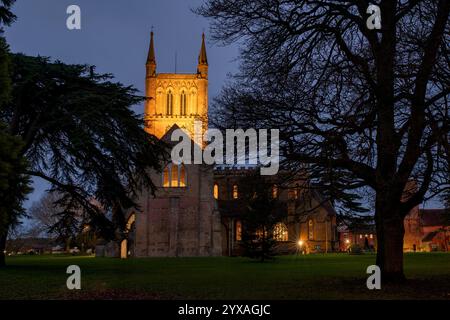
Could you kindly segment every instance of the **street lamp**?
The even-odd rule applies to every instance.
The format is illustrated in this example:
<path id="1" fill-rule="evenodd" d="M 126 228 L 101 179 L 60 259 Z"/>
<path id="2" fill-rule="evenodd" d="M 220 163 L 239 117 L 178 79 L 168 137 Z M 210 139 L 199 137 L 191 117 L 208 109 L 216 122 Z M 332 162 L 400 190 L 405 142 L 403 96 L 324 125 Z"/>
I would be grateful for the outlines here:
<path id="1" fill-rule="evenodd" d="M 304 248 L 303 244 L 304 246 L 304 242 L 303 240 L 299 240 L 298 242 L 299 250 L 301 253 L 301 254 L 305 254 Z"/>

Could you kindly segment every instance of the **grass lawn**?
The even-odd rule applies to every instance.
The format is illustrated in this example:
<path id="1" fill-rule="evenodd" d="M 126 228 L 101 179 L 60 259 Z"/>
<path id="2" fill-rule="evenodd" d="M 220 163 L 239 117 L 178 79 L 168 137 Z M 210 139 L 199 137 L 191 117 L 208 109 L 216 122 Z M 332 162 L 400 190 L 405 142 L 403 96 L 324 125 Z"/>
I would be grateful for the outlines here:
<path id="1" fill-rule="evenodd" d="M 369 254 L 358 256 L 343 254 L 292 256 L 279 257 L 273 262 L 261 263 L 242 258 L 217 257 L 213 258 L 152 258 L 123 260 L 110 258 L 76 257 L 66 256 L 23 256 L 7 258 L 7 269 L 0 269 L 0 299 L 290 299 L 450 299 L 450 254 L 442 253 L 417 253 L 405 255 L 405 273 L 409 280 L 405 285 L 386 286 L 380 291 L 371 291 L 366 288 L 366 267 L 375 263 L 375 255 Z M 80 266 L 82 273 L 82 290 L 69 291 L 66 287 L 66 267 L 73 264 Z"/>

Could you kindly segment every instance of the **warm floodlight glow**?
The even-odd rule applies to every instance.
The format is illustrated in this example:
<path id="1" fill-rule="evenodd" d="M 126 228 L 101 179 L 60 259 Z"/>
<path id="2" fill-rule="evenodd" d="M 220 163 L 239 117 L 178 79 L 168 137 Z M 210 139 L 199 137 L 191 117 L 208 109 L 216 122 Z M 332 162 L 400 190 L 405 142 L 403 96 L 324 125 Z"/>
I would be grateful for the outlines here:
<path id="1" fill-rule="evenodd" d="M 303 241 L 301 240 L 299 240 L 298 243 L 299 246 L 302 246 L 303 245 Z"/>
<path id="2" fill-rule="evenodd" d="M 350 242 L 351 241 L 347 239 L 345 242 L 347 243 L 345 244 L 349 244 Z"/>

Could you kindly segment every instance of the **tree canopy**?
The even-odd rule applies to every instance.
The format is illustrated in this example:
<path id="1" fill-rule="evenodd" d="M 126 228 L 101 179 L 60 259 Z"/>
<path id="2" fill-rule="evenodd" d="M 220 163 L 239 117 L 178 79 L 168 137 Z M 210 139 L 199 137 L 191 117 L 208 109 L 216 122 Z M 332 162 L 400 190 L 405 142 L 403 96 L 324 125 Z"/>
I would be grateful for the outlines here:
<path id="1" fill-rule="evenodd" d="M 9 229 L 16 226 L 20 221 L 20 217 L 24 215 L 24 209 L 22 205 L 31 189 L 29 186 L 29 177 L 25 173 L 28 167 L 28 165 L 21 152 L 23 145 L 22 140 L 18 137 L 10 134 L 5 123 L 0 120 L 0 266 L 5 265 L 5 259 L 4 250 Z M 11 100 L 11 65 L 9 48 L 3 36 L 3 25 L 10 25 L 16 18 L 10 9 L 15 0 L 2 0 L 0 3 L 0 113 Z"/>
<path id="2" fill-rule="evenodd" d="M 124 224 L 124 213 L 127 208 L 136 206 L 135 197 L 142 187 L 154 190 L 148 169 L 152 168 L 159 169 L 161 157 L 165 155 L 165 148 L 157 139 L 144 131 L 142 118 L 133 112 L 132 107 L 143 100 L 132 87 L 112 82 L 112 76 L 107 74 L 97 74 L 93 67 L 85 65 L 69 65 L 43 57 L 32 57 L 21 54 L 11 55 L 12 68 L 12 98 L 0 112 L 0 120 L 8 124 L 8 132 L 12 135 L 20 138 L 24 141 L 19 153 L 29 161 L 29 169 L 23 173 L 49 181 L 53 191 L 61 195 L 57 205 L 68 215 L 84 213 L 88 217 L 94 227 L 114 229 L 119 228 Z"/>

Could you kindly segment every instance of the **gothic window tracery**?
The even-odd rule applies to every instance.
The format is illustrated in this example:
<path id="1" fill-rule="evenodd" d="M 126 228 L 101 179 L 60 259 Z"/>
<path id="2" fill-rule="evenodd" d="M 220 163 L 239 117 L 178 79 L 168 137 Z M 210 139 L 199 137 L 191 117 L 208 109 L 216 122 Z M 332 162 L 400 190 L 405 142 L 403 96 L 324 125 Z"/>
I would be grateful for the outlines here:
<path id="1" fill-rule="evenodd" d="M 167 94 L 166 111 L 166 115 L 172 116 L 173 114 L 173 95 L 172 90 L 169 90 Z"/>
<path id="2" fill-rule="evenodd" d="M 182 163 L 181 165 L 169 164 L 164 168 L 163 173 L 163 187 L 166 188 L 170 188 L 168 187 L 175 188 L 186 187 L 187 183 L 186 170 L 185 166 Z"/>
<path id="3" fill-rule="evenodd" d="M 183 89 L 180 96 L 180 115 L 185 116 L 186 116 L 187 112 L 187 96 L 185 91 Z"/>

